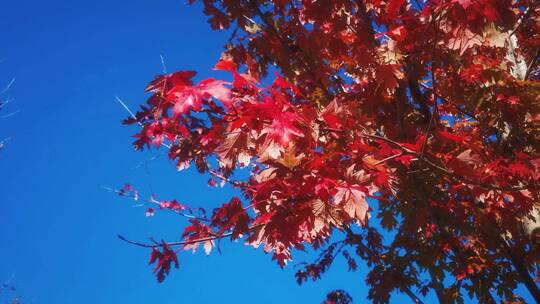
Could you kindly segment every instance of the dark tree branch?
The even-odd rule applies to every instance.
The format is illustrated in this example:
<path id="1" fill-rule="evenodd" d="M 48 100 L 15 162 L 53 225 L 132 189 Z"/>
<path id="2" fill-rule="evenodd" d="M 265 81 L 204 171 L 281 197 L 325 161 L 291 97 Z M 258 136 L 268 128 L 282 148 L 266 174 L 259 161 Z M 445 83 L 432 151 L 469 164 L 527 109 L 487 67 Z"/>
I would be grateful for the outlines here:
<path id="1" fill-rule="evenodd" d="M 173 246 L 191 244 L 207 241 L 215 240 L 219 238 L 231 236 L 232 232 L 228 233 L 225 233 L 220 236 L 213 236 L 191 240 L 184 241 L 170 242 L 164 243 L 162 244 L 158 243 L 154 244 L 144 243 L 136 241 L 130 240 L 121 235 L 117 235 L 119 239 L 133 245 L 149 248 L 156 248 L 166 246 Z"/>
<path id="2" fill-rule="evenodd" d="M 509 258 L 517 272 L 521 278 L 523 283 L 527 288 L 537 303 L 540 303 L 540 289 L 533 278 L 531 276 L 521 256 L 515 254 L 514 250 L 510 246 L 503 236 L 499 236 L 506 252 Z"/>
<path id="3" fill-rule="evenodd" d="M 369 249 L 362 242 L 360 236 L 355 233 L 352 230 L 348 225 L 343 228 L 347 234 L 347 241 L 348 243 L 360 246 L 365 252 L 369 252 Z M 404 292 L 404 293 L 408 295 L 415 304 L 424 304 L 422 300 L 418 297 L 411 291 L 409 286 L 404 285 L 399 288 Z M 375 264 L 380 265 L 381 264 L 378 260 Z"/>
<path id="4" fill-rule="evenodd" d="M 206 241 L 210 241 L 224 238 L 232 236 L 234 232 L 227 232 L 218 235 L 214 235 L 202 238 L 197 239 L 180 241 L 172 242 L 157 243 L 153 244 L 146 243 L 130 240 L 121 235 L 118 235 L 118 238 L 126 242 L 137 246 L 149 248 L 154 248 L 166 246 L 174 246 L 199 243 Z M 264 226 L 264 224 L 258 224 L 260 225 L 255 225 L 249 228 L 249 230 L 253 230 Z"/>
<path id="5" fill-rule="evenodd" d="M 283 49 L 289 54 L 288 58 L 293 58 L 298 57 L 293 55 L 290 51 L 289 45 L 285 39 L 284 39 L 272 20 L 262 12 L 259 6 L 258 0 L 248 0 L 248 1 L 257 15 L 261 18 L 267 29 L 275 35 L 282 45 Z M 327 100 L 330 101 L 332 96 L 320 79 L 313 70 L 316 65 L 313 59 L 301 48 L 297 46 L 297 48 L 301 54 L 300 61 L 306 70 L 315 81 L 317 85 L 324 93 Z M 288 76 L 291 80 L 295 78 L 289 74 Z M 288 66 L 291 65 L 287 63 Z"/>
<path id="6" fill-rule="evenodd" d="M 527 70 L 525 74 L 525 80 L 528 79 L 529 76 L 532 72 L 533 68 L 535 65 L 537 60 L 540 55 L 540 47 L 536 52 L 534 56 L 532 57 L 530 62 L 529 63 L 527 67 Z"/>

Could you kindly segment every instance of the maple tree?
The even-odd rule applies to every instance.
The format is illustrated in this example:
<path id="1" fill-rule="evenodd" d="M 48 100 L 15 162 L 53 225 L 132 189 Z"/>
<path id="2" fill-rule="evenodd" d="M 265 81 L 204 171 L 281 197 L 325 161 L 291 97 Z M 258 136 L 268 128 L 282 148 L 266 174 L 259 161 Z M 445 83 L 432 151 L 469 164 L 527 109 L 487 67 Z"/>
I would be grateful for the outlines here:
<path id="1" fill-rule="evenodd" d="M 134 145 L 139 150 L 152 147 L 165 149 L 180 171 L 193 164 L 200 173 L 210 174 L 209 186 L 226 183 L 242 192 L 208 214 L 177 202 L 149 199 L 148 217 L 157 209 L 168 209 L 190 220 L 177 241 L 146 243 L 122 239 L 152 249 L 150 261 L 159 281 L 163 281 L 173 267 L 178 267 L 177 249 L 197 250 L 200 244 L 208 254 L 222 238 L 242 239 L 251 246 L 262 246 L 282 268 L 291 260 L 295 249 L 312 248 L 319 256 L 301 267 L 296 276 L 299 283 L 320 278 L 339 254 L 353 271 L 360 259 L 370 268 L 366 280 L 373 303 L 387 303 L 393 291 L 405 293 L 416 304 L 428 293 L 434 293 L 440 303 L 461 303 L 467 296 L 483 303 L 523 300 L 513 292 L 522 283 L 539 303 L 538 230 L 534 218 L 540 203 L 540 90 L 538 60 L 540 45 L 540 6 L 533 0 L 371 0 L 359 1 L 337 0 L 273 1 L 251 0 L 202 0 L 212 29 L 232 31 L 215 69 L 231 73 L 232 81 L 210 79 L 194 82 L 195 71 L 183 71 L 157 76 L 146 89 L 152 96 L 126 123 L 140 125 Z M 130 185 L 118 191 L 120 195 L 139 196 Z M 247 172 L 246 178 L 234 178 L 237 171 Z"/>

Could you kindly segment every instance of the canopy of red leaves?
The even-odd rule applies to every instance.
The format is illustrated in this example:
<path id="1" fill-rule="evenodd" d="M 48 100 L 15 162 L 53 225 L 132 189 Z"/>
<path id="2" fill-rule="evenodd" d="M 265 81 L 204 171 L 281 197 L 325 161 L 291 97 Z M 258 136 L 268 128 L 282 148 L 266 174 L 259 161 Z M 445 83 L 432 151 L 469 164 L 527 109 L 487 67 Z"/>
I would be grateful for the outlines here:
<path id="1" fill-rule="evenodd" d="M 373 302 L 386 303 L 392 291 L 420 290 L 421 295 L 433 290 L 444 304 L 461 299 L 465 291 L 482 303 L 494 298 L 511 299 L 517 283 L 524 283 L 532 290 L 525 276 L 536 270 L 537 252 L 521 229 L 523 220 L 540 202 L 540 88 L 537 57 L 540 46 L 540 8 L 534 0 L 444 0 L 423 2 L 396 0 L 326 0 L 312 1 L 204 0 L 205 12 L 213 29 L 236 28 L 216 68 L 231 73 L 232 82 L 209 79 L 194 83 L 195 71 L 182 71 L 157 77 L 146 87 L 151 96 L 137 114 L 125 122 L 142 126 L 134 144 L 138 150 L 150 146 L 166 148 L 180 170 L 193 163 L 199 171 L 242 190 L 247 207 L 236 197 L 215 210 L 210 220 L 193 220 L 177 243 L 194 250 L 202 242 L 208 254 L 215 239 L 244 237 L 249 245 L 262 246 L 282 266 L 292 259 L 291 248 L 303 249 L 306 244 L 321 250 L 321 258 L 300 271 L 300 282 L 310 277 L 316 280 L 343 248 L 350 246 L 356 254 L 344 254 L 352 271 L 356 268 L 353 255 L 364 258 L 371 270 L 367 278 Z M 169 272 L 171 262 L 177 263 L 175 253 L 165 244 L 151 255 L 160 281 Z M 345 231 L 347 238 L 328 253 L 328 239 L 334 230 Z M 231 180 L 234 170 L 249 170 L 249 179 Z"/>

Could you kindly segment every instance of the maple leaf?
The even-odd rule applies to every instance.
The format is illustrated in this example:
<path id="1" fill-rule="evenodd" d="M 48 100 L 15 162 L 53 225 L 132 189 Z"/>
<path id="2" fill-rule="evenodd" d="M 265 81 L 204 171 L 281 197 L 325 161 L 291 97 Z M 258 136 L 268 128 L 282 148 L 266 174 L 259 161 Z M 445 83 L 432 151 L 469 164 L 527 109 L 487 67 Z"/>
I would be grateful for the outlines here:
<path id="1" fill-rule="evenodd" d="M 402 74 L 399 69 L 399 66 L 395 64 L 384 64 L 386 65 L 381 65 L 377 67 L 376 74 L 376 78 L 380 80 L 382 85 L 385 90 L 394 90 L 398 85 L 398 79 L 402 78 Z"/>
<path id="2" fill-rule="evenodd" d="M 227 71 L 233 73 L 235 73 L 237 70 L 237 65 L 232 60 L 224 58 L 224 59 L 219 60 L 215 65 L 214 68 L 216 70 L 220 70 Z"/>
<path id="3" fill-rule="evenodd" d="M 463 7 L 465 9 L 467 9 L 471 4 L 472 0 L 452 0 L 453 3 L 457 3 Z"/>
<path id="4" fill-rule="evenodd" d="M 275 215 L 276 211 L 270 211 L 272 212 L 267 212 L 263 214 L 258 215 L 253 222 L 254 225 L 258 226 L 261 224 L 265 224 L 269 222 L 272 218 Z"/>
<path id="5" fill-rule="evenodd" d="M 203 248 L 207 256 L 215 245 L 213 239 L 209 238 L 215 236 L 210 227 L 202 223 L 198 220 L 190 219 L 191 225 L 186 227 L 183 232 L 181 236 L 185 239 L 185 243 L 183 245 L 184 250 L 192 250 L 192 253 L 196 251 L 201 243 L 203 244 Z M 202 239 L 204 241 L 199 241 Z"/>
<path id="6" fill-rule="evenodd" d="M 484 32 L 484 44 L 485 44 L 492 47 L 498 47 L 500 48 L 505 47 L 509 38 L 507 33 L 498 30 L 494 24 L 492 24 L 488 26 Z"/>
<path id="7" fill-rule="evenodd" d="M 348 304 L 353 302 L 352 297 L 346 292 L 342 290 L 334 290 L 326 295 L 326 299 L 320 304 Z"/>
<path id="8" fill-rule="evenodd" d="M 257 80 L 248 74 L 238 73 L 236 64 L 234 61 L 225 58 L 220 60 L 215 66 L 214 69 L 219 70 L 227 71 L 233 74 L 233 87 L 238 88 L 248 87 L 249 88 L 256 88 Z"/>
<path id="9" fill-rule="evenodd" d="M 243 234 L 247 234 L 249 231 L 248 225 L 250 220 L 239 198 L 235 196 L 228 203 L 224 204 L 219 208 L 215 208 L 211 221 L 211 225 L 216 227 L 219 229 L 218 236 L 222 236 L 225 231 L 231 231 L 232 235 L 232 239 L 237 239 Z"/>
<path id="10" fill-rule="evenodd" d="M 454 142 L 460 142 L 464 139 L 462 137 L 458 136 L 447 131 L 438 131 L 437 134 L 441 137 L 447 140 Z"/>
<path id="11" fill-rule="evenodd" d="M 459 154 L 453 159 L 449 163 L 451 169 L 458 174 L 465 176 L 475 176 L 476 174 L 474 168 L 481 164 L 481 159 L 478 155 L 474 153 L 469 149 L 467 149 Z"/>
<path id="12" fill-rule="evenodd" d="M 159 203 L 160 209 L 169 209 L 174 211 L 185 210 L 186 208 L 185 206 L 177 202 L 179 201 L 176 200 L 172 200 L 168 201 L 160 201 Z"/>
<path id="13" fill-rule="evenodd" d="M 477 45 L 482 45 L 482 38 L 467 28 L 458 28 L 452 33 L 452 37 L 448 41 L 448 45 L 449 49 L 455 50 L 459 50 L 461 56 L 469 49 Z"/>
<path id="14" fill-rule="evenodd" d="M 404 0 L 389 0 L 386 8 L 386 12 L 391 16 L 395 16 L 398 14 L 399 10 L 401 7 L 406 1 Z"/>
<path id="15" fill-rule="evenodd" d="M 202 107 L 202 102 L 201 97 L 197 91 L 192 88 L 185 88 L 179 91 L 170 92 L 167 98 L 173 103 L 173 107 L 172 111 L 175 118 L 182 114 L 186 114 L 192 109 L 196 111 L 200 111 Z"/>
<path id="16" fill-rule="evenodd" d="M 313 213 L 315 216 L 313 227 L 314 232 L 317 234 L 329 229 L 331 226 L 338 227 L 342 227 L 343 223 L 338 220 L 340 219 L 339 212 L 339 208 L 331 204 L 327 203 L 320 199 L 315 199 L 312 204 Z"/>
<path id="17" fill-rule="evenodd" d="M 165 243 L 161 243 L 161 252 L 156 247 L 152 248 L 151 257 L 150 255 L 149 263 L 150 265 L 155 263 L 156 264 L 153 271 L 156 275 L 158 282 L 163 282 L 165 278 L 170 272 L 171 268 L 171 263 L 175 268 L 179 268 L 179 264 L 178 259 L 176 253 Z"/>
<path id="18" fill-rule="evenodd" d="M 336 99 L 333 100 L 333 101 L 326 106 L 323 110 L 320 115 L 322 119 L 328 126 L 328 127 L 338 129 L 341 127 L 341 123 L 340 116 L 343 116 L 344 112 L 344 109 Z"/>
<path id="19" fill-rule="evenodd" d="M 526 177 L 531 173 L 528 173 L 532 170 L 520 162 L 516 162 L 511 164 L 507 167 L 512 174 L 517 175 L 524 178 L 525 177 Z"/>
<path id="20" fill-rule="evenodd" d="M 473 150 L 467 149 L 456 156 L 456 159 L 460 161 L 469 165 L 474 166 L 480 163 L 481 163 L 481 158 L 476 154 L 471 151 Z"/>
<path id="21" fill-rule="evenodd" d="M 191 79 L 196 75 L 196 71 L 180 71 L 171 74 L 158 76 L 147 86 L 145 90 L 146 92 L 151 91 L 155 91 L 162 92 L 164 88 L 179 87 L 188 87 L 193 85 Z"/>
<path id="22" fill-rule="evenodd" d="M 470 83 L 474 83 L 479 81 L 482 82 L 486 79 L 483 76 L 484 69 L 483 65 L 475 64 L 461 70 L 460 73 L 460 77 L 464 80 Z"/>
<path id="23" fill-rule="evenodd" d="M 240 154 L 246 151 L 248 138 L 246 134 L 240 130 L 235 130 L 228 133 L 225 138 L 220 145 L 216 150 L 220 167 L 227 169 L 231 169 L 235 167 L 237 161 Z"/>
<path id="24" fill-rule="evenodd" d="M 261 150 L 260 154 L 261 156 L 261 160 L 276 159 L 278 159 L 281 155 L 284 150 L 284 147 L 283 147 L 276 142 L 272 140 L 266 140 L 264 144 L 261 146 Z"/>
<path id="25" fill-rule="evenodd" d="M 289 148 L 283 153 L 282 157 L 277 159 L 278 162 L 290 170 L 292 170 L 301 163 L 302 159 L 305 158 L 303 154 L 296 155 L 294 154 L 294 150 Z"/>
<path id="26" fill-rule="evenodd" d="M 196 88 L 200 93 L 200 94 L 204 96 L 206 94 L 210 95 L 215 98 L 219 100 L 228 107 L 230 107 L 231 101 L 231 93 L 230 89 L 225 86 L 231 83 L 223 81 L 213 79 L 212 77 L 208 79 L 204 80 L 197 84 Z"/>
<path id="27" fill-rule="evenodd" d="M 500 19 L 500 15 L 496 8 L 490 4 L 489 3 L 485 3 L 485 6 L 484 6 L 482 11 L 484 16 L 485 16 L 488 21 L 496 21 Z"/>
<path id="28" fill-rule="evenodd" d="M 266 138 L 277 143 L 282 147 L 286 147 L 295 137 L 303 137 L 304 135 L 300 129 L 295 126 L 295 122 L 297 122 L 300 118 L 293 113 L 285 112 L 278 116 L 273 119 L 273 122 L 262 130 L 261 134 L 266 134 Z"/>
<path id="29" fill-rule="evenodd" d="M 370 208 L 366 201 L 366 195 L 364 191 L 363 187 L 352 185 L 354 186 L 343 185 L 345 186 L 339 186 L 335 189 L 337 190 L 334 196 L 335 202 L 341 206 L 351 219 L 354 219 L 364 226 L 366 225 L 369 218 L 370 217 L 369 212 Z"/>

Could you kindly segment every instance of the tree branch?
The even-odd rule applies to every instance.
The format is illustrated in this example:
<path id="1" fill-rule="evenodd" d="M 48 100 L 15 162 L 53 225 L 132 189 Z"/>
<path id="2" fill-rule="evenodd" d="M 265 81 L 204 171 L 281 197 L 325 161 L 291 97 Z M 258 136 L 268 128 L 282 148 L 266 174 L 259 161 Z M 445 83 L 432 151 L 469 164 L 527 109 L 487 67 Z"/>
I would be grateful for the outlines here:
<path id="1" fill-rule="evenodd" d="M 344 226 L 343 228 L 347 234 L 347 242 L 351 243 L 352 244 L 360 246 L 365 252 L 369 252 L 369 249 L 362 242 L 359 236 L 353 232 L 351 228 L 348 226 Z M 404 286 L 399 287 L 404 293 L 408 295 L 415 304 L 424 304 L 422 300 L 419 298 L 411 291 L 409 286 L 402 285 Z M 378 265 L 379 265 L 382 263 L 378 261 L 374 262 Z"/>
<path id="2" fill-rule="evenodd" d="M 527 19 L 531 13 L 535 9 L 536 5 L 534 4 L 531 6 L 526 8 L 523 14 L 517 22 L 516 26 L 514 28 L 509 34 L 509 36 L 513 36 L 522 25 L 524 23 L 525 19 Z"/>
<path id="3" fill-rule="evenodd" d="M 523 260 L 520 256 L 516 255 L 506 240 L 499 233 L 499 237 L 506 251 L 509 258 L 517 272 L 522 279 L 522 282 L 527 288 L 537 303 L 540 303 L 540 289 L 531 276 L 528 271 Z"/>
<path id="4" fill-rule="evenodd" d="M 122 196 L 129 197 L 133 198 L 135 200 L 140 201 L 139 200 L 143 202 L 143 204 L 153 204 L 159 206 L 161 209 L 161 202 L 158 201 L 152 198 L 150 199 L 140 199 L 133 194 L 126 193 L 119 190 L 104 186 L 102 186 L 103 189 L 110 192 L 116 193 Z M 172 208 L 166 208 L 168 209 L 172 212 L 173 212 L 181 216 L 191 219 L 195 219 L 200 221 L 209 222 L 209 219 L 196 216 L 181 212 L 180 210 L 170 209 Z"/>
<path id="5" fill-rule="evenodd" d="M 289 54 L 288 58 L 296 58 L 291 53 L 288 45 L 284 38 L 280 34 L 273 21 L 266 16 L 261 10 L 259 6 L 258 0 L 248 0 L 255 12 L 261 19 L 264 23 L 267 28 L 273 33 L 280 42 L 284 50 Z M 312 69 L 315 65 L 315 63 L 307 53 L 301 48 L 297 46 L 302 55 L 300 62 L 301 62 L 305 69 L 315 81 L 317 85 L 324 93 L 328 101 L 331 100 L 331 95 L 324 85 L 321 80 Z M 288 75 L 288 78 L 293 79 L 292 75 Z"/>
<path id="6" fill-rule="evenodd" d="M 405 147 L 402 144 L 383 136 L 375 135 L 364 133 L 360 133 L 359 136 L 362 137 L 381 140 L 393 145 L 401 150 L 405 153 L 414 156 L 419 160 L 423 162 L 433 169 L 440 171 L 454 180 L 462 183 L 467 184 L 475 185 L 487 190 L 512 191 L 517 191 L 529 189 L 537 189 L 538 187 L 533 185 L 515 186 L 511 186 L 501 187 L 492 185 L 487 183 L 481 182 L 456 174 L 448 169 L 436 164 L 428 159 L 424 156 L 417 152 Z M 345 133 L 346 130 L 337 129 L 333 128 L 323 128 L 323 130 L 328 130 L 326 131 Z"/>
<path id="7" fill-rule="evenodd" d="M 527 67 L 527 68 L 524 79 L 527 80 L 532 71 L 533 68 L 537 60 L 540 55 L 540 47 L 536 52 L 535 54 L 529 63 Z"/>
<path id="8" fill-rule="evenodd" d="M 181 245 L 192 244 L 219 239 L 232 236 L 234 232 L 228 232 L 220 235 L 216 235 L 190 240 L 171 242 L 167 242 L 160 244 L 161 243 L 152 244 L 146 243 L 130 240 L 121 235 L 117 235 L 119 239 L 126 242 L 137 246 L 149 248 L 156 248 L 166 246 L 176 246 Z M 252 230 L 264 226 L 264 224 L 261 224 L 250 227 L 249 230 Z"/>
<path id="9" fill-rule="evenodd" d="M 216 236 L 213 236 L 202 238 L 192 240 L 173 242 L 169 242 L 162 244 L 151 244 L 134 241 L 128 239 L 121 235 L 117 235 L 119 239 L 128 243 L 134 245 L 147 248 L 156 248 L 166 246 L 171 246 L 182 245 L 198 243 L 206 241 L 215 240 L 221 237 Z M 233 234 L 232 233 L 232 232 L 228 233 L 225 233 L 220 236 L 222 237 L 227 237 Z"/>

